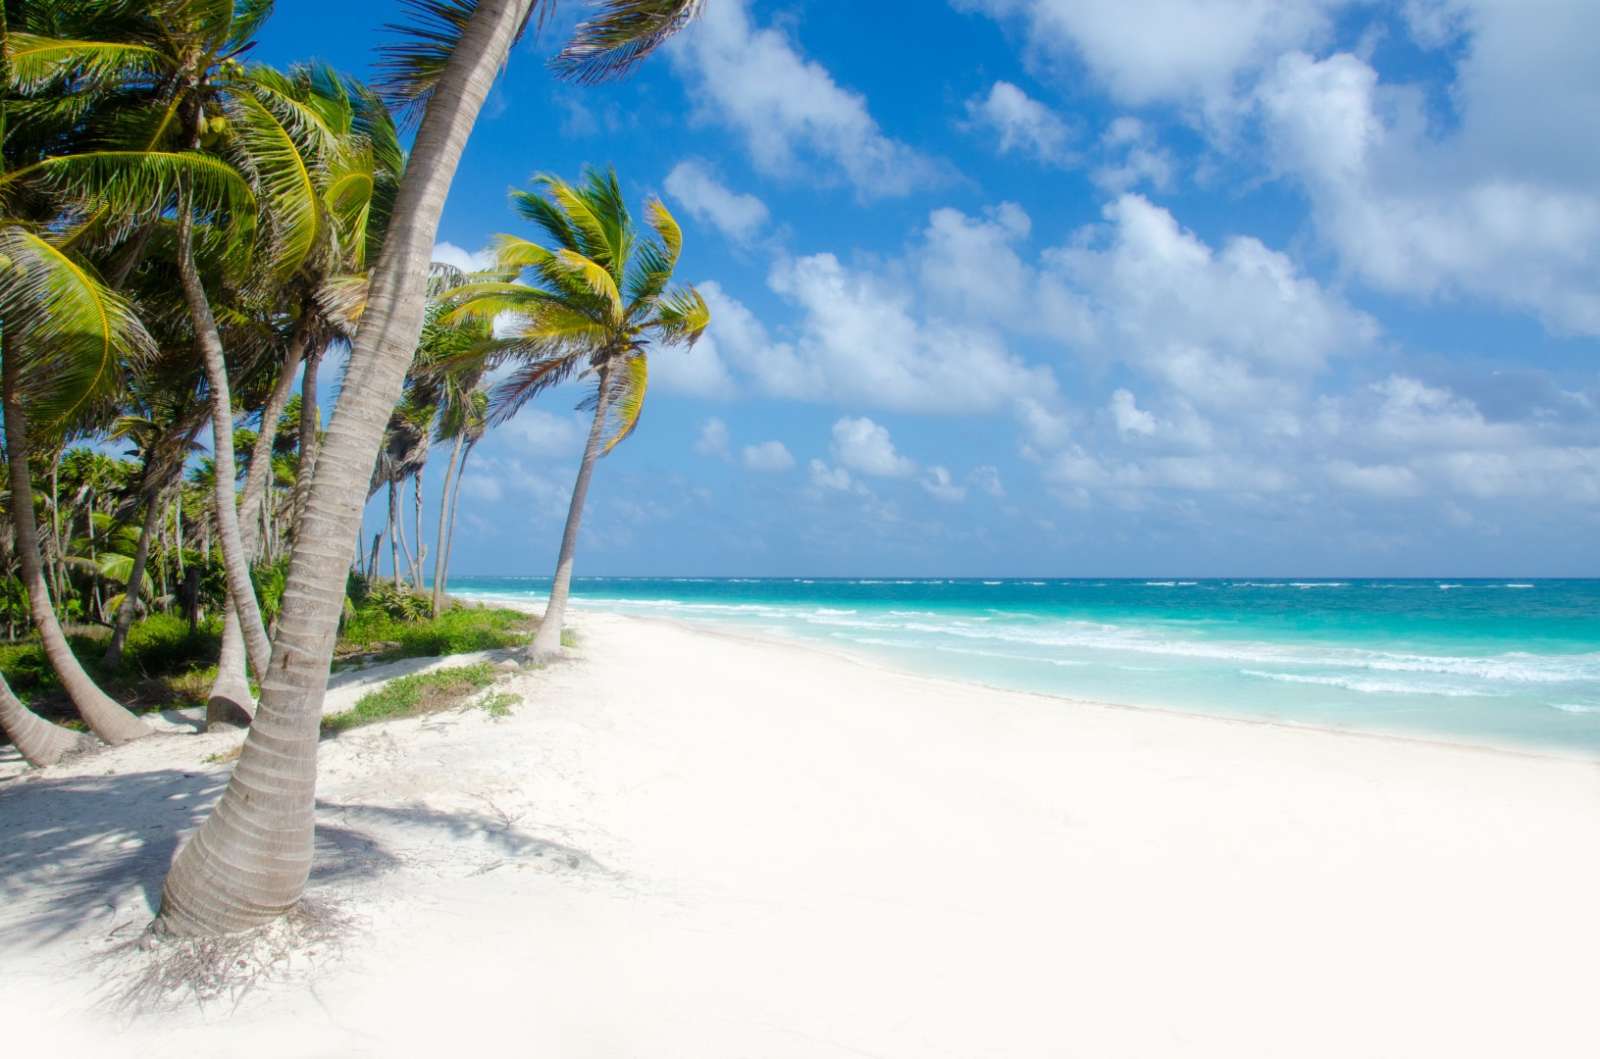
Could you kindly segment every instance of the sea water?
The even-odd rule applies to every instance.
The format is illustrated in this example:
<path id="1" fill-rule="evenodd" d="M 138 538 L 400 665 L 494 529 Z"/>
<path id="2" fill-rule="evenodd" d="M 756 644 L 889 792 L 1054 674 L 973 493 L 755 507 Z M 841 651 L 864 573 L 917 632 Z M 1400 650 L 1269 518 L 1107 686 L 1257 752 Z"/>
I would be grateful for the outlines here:
<path id="1" fill-rule="evenodd" d="M 711 624 L 842 647 L 905 670 L 1076 698 L 1370 731 L 1395 732 L 1503 745 L 1600 752 L 1600 580 L 1063 579 L 586 578 L 573 582 L 574 606 Z M 452 581 L 451 592 L 476 598 L 542 601 L 548 578 L 468 578 Z"/>

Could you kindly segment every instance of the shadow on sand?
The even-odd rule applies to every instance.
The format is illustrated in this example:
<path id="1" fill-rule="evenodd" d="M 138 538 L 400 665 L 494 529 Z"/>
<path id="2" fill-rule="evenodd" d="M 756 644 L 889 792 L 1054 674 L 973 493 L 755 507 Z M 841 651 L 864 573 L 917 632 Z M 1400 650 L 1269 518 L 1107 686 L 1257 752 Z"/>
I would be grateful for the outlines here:
<path id="1" fill-rule="evenodd" d="M 155 913 L 168 867 L 180 841 L 202 821 L 226 785 L 226 773 L 159 770 L 106 776 L 35 777 L 0 787 L 0 944 L 42 945 L 89 926 L 125 931 Z M 510 821 L 476 812 L 444 812 L 421 806 L 373 806 L 319 801 L 311 893 L 318 885 L 376 876 L 398 866 L 401 861 L 362 825 L 366 821 L 377 831 L 395 827 L 433 832 L 441 842 L 482 841 L 500 850 L 509 859 L 542 858 L 564 868 L 604 870 L 585 851 L 519 831 Z"/>

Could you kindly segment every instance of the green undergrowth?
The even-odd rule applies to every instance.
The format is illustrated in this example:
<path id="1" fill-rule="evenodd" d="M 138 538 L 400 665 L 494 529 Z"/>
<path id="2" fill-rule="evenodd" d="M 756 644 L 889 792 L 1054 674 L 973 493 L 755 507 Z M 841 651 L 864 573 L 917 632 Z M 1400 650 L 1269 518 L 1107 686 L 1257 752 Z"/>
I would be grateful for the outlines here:
<path id="1" fill-rule="evenodd" d="M 472 695 L 492 685 L 496 676 L 495 668 L 487 662 L 446 668 L 396 678 L 361 697 L 351 709 L 325 717 L 322 723 L 323 734 L 335 735 L 356 727 L 447 710 L 463 704 Z M 509 710 L 510 702 L 500 701 L 489 713 L 499 717 Z"/>
<path id="2" fill-rule="evenodd" d="M 457 606 L 434 618 L 411 620 L 400 619 L 377 607 L 360 607 L 343 625 L 335 656 L 344 664 L 353 661 L 378 662 L 414 657 L 431 657 L 523 646 L 530 640 L 536 623 L 534 618 L 520 611 L 500 608 Z"/>
<path id="3" fill-rule="evenodd" d="M 107 668 L 102 659 L 112 631 L 102 627 L 73 629 L 67 637 L 78 661 L 101 688 L 135 712 L 202 706 L 216 671 L 215 661 L 220 647 L 220 621 L 200 623 L 192 632 L 183 617 L 157 613 L 135 623 L 130 629 L 120 665 Z M 39 641 L 35 638 L 14 643 L 0 644 L 0 671 L 19 698 L 43 715 L 70 725 L 77 725 L 76 715 L 50 666 Z"/>

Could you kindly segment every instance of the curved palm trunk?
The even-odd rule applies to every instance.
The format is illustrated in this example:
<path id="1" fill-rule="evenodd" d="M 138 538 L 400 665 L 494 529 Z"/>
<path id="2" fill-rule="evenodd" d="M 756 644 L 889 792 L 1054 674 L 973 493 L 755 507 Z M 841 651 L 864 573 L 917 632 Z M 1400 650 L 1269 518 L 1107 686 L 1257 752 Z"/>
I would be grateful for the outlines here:
<path id="1" fill-rule="evenodd" d="M 3 361 L 3 393 L 4 429 L 12 494 L 12 521 L 16 550 L 34 621 L 50 665 L 85 722 L 104 741 L 114 746 L 152 733 L 150 727 L 104 693 L 86 673 L 74 655 L 55 614 L 42 563 L 27 452 L 25 414 L 18 399 L 15 357 L 0 356 Z"/>
<path id="2" fill-rule="evenodd" d="M 89 749 L 93 743 L 89 737 L 44 720 L 18 700 L 0 673 L 0 726 L 26 761 L 37 768 L 54 764 L 69 754 Z"/>
<path id="3" fill-rule="evenodd" d="M 441 612 L 444 595 L 444 559 L 446 552 L 447 519 L 450 513 L 450 502 L 452 482 L 464 445 L 465 431 L 459 431 L 456 436 L 441 488 L 441 496 L 436 530 L 431 609 L 433 616 L 437 618 Z"/>
<path id="4" fill-rule="evenodd" d="M 262 410 L 261 428 L 253 448 L 239 515 L 241 546 L 251 561 L 258 555 L 260 544 L 260 513 L 271 469 L 272 450 L 277 420 L 287 405 L 307 343 L 309 313 L 304 313 L 291 338 L 280 374 Z M 219 655 L 218 672 L 208 695 L 208 725 L 246 723 L 255 710 L 245 668 L 248 653 L 235 595 L 230 582 L 225 607 L 222 649 Z M 264 667 L 257 665 L 257 676 L 261 675 Z"/>
<path id="5" fill-rule="evenodd" d="M 316 349 L 307 353 L 302 380 L 298 446 L 299 450 L 299 467 L 295 483 L 292 527 L 297 528 L 303 515 L 315 469 L 320 425 L 320 411 L 317 404 L 318 370 L 324 350 Z"/>
<path id="6" fill-rule="evenodd" d="M 122 604 L 119 608 L 112 636 L 103 658 L 104 666 L 113 669 L 119 667 L 129 630 L 136 614 L 152 541 L 157 533 L 161 512 L 158 494 L 146 497 L 145 514 Z"/>
<path id="7" fill-rule="evenodd" d="M 390 550 L 391 572 L 394 587 L 399 588 L 401 581 L 399 555 L 399 505 L 398 494 L 395 482 L 391 479 L 388 485 L 388 533 Z"/>
<path id="8" fill-rule="evenodd" d="M 415 140 L 337 406 L 320 451 L 300 535 L 294 547 L 274 651 L 258 710 L 228 786 L 216 808 L 179 852 L 164 887 L 160 923 L 178 934 L 216 934 L 243 930 L 272 920 L 297 904 L 311 869 L 316 759 L 322 703 L 340 614 L 352 538 L 359 526 L 374 461 L 391 412 L 397 402 L 422 327 L 428 265 L 445 199 L 473 124 L 532 0 L 480 0 L 433 94 Z"/>
<path id="9" fill-rule="evenodd" d="M 447 586 L 453 547 L 454 530 L 456 522 L 460 489 L 466 466 L 477 440 L 475 439 L 467 444 L 457 471 L 455 484 L 450 496 L 450 511 L 446 537 L 443 547 L 444 563 L 442 578 Z"/>
<path id="10" fill-rule="evenodd" d="M 205 368 L 210 396 L 215 472 L 215 512 L 229 591 L 234 596 L 250 661 L 258 675 L 264 674 L 270 661 L 271 645 L 262 621 L 250 576 L 249 560 L 242 541 L 235 493 L 236 471 L 233 450 L 233 412 L 223 347 L 218 329 L 194 260 L 192 196 L 185 190 L 178 212 L 178 258 L 180 279 Z"/>
<path id="11" fill-rule="evenodd" d="M 562 626 L 569 595 L 575 551 L 581 518 L 594 466 L 599 454 L 606 414 L 610 403 L 608 367 L 602 366 L 599 372 L 597 401 L 593 421 L 572 496 L 549 600 L 538 630 L 525 655 L 537 663 L 560 655 Z"/>
<path id="12" fill-rule="evenodd" d="M 206 719 L 208 729 L 223 726 L 249 726 L 256 708 L 246 672 L 247 652 L 238 616 L 230 594 L 224 608 L 222 638 L 218 662 L 218 673 L 208 694 Z"/>

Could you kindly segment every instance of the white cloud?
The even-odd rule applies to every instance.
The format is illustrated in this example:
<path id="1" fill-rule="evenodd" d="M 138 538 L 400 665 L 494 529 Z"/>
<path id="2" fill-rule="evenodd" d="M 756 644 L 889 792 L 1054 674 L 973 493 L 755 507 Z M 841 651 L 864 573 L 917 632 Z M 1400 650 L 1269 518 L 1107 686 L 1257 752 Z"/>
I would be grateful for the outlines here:
<path id="1" fill-rule="evenodd" d="M 1148 436 L 1156 433 L 1156 420 L 1154 416 L 1138 408 L 1133 394 L 1128 390 L 1120 388 L 1113 393 L 1110 408 L 1118 432 L 1123 435 L 1137 435 Z"/>
<path id="2" fill-rule="evenodd" d="M 1287 256 L 1248 236 L 1232 237 L 1216 251 L 1179 225 L 1172 214 L 1137 195 L 1124 195 L 1104 208 L 1107 223 L 1099 241 L 1048 251 L 1046 262 L 1077 295 L 1090 322 L 1086 347 L 1122 359 L 1202 405 L 1258 408 L 1287 401 L 1331 356 L 1367 347 L 1378 337 L 1376 323 L 1302 273 Z"/>
<path id="3" fill-rule="evenodd" d="M 834 459 L 845 467 L 863 474 L 880 477 L 906 477 L 916 472 L 916 463 L 896 453 L 888 429 L 866 417 L 839 419 L 834 425 L 832 431 Z"/>
<path id="4" fill-rule="evenodd" d="M 795 460 L 785 445 L 775 439 L 757 444 L 746 446 L 742 451 L 742 462 L 747 469 L 765 473 L 775 473 L 790 470 L 795 464 Z"/>
<path id="5" fill-rule="evenodd" d="M 430 261 L 451 265 L 467 273 L 485 271 L 495 267 L 496 259 L 493 249 L 485 248 L 474 253 L 447 241 L 435 243 Z"/>
<path id="6" fill-rule="evenodd" d="M 837 84 L 824 66 L 805 58 L 780 30 L 753 25 L 746 0 L 723 0 L 707 6 L 693 33 L 683 34 L 670 46 L 674 67 L 687 83 L 699 117 L 728 126 L 739 133 L 756 167 L 769 174 L 814 180 L 831 175 L 847 181 L 863 199 L 906 194 L 939 178 L 938 167 L 911 147 L 885 135 L 871 115 L 864 97 Z"/>
<path id="7" fill-rule="evenodd" d="M 921 480 L 922 488 L 936 499 L 948 503 L 958 503 L 965 499 L 967 491 L 965 487 L 955 483 L 950 473 L 945 467 L 936 465 L 928 468 Z"/>
<path id="8" fill-rule="evenodd" d="M 1413 496 L 1419 491 L 1418 476 L 1408 467 L 1389 464 L 1359 465 L 1348 460 L 1336 459 L 1327 464 L 1327 473 L 1334 483 L 1350 491 L 1391 498 Z"/>
<path id="9" fill-rule="evenodd" d="M 703 338 L 689 348 L 656 348 L 649 359 L 650 384 L 690 396 L 714 399 L 728 398 L 737 394 L 737 387 L 715 341 Z"/>
<path id="10" fill-rule="evenodd" d="M 1070 161 L 1069 145 L 1073 135 L 1067 124 L 1048 107 L 1030 97 L 1015 84 L 998 80 L 986 95 L 969 100 L 966 105 L 968 117 L 973 124 L 997 134 L 999 150 L 1003 153 L 1017 152 L 1029 155 L 1042 162 L 1060 165 Z"/>
<path id="11" fill-rule="evenodd" d="M 1268 64 L 1284 50 L 1312 45 L 1330 35 L 1333 13 L 1351 0 L 1143 0 L 1134 10 L 1123 0 L 951 0 L 958 9 L 983 12 L 997 18 L 1018 18 L 1026 25 L 1030 55 L 1047 63 L 1067 60 L 1082 64 L 1119 102 L 1137 105 L 1165 103 L 1196 106 L 1213 119 L 1225 118 L 1234 110 L 1235 90 L 1240 79 Z"/>
<path id="12" fill-rule="evenodd" d="M 726 458 L 730 449 L 730 435 L 726 424 L 721 418 L 713 417 L 707 419 L 702 425 L 700 433 L 694 445 L 694 450 L 701 455 Z"/>
<path id="13" fill-rule="evenodd" d="M 1539 167 L 1520 150 L 1522 136 L 1481 129 L 1470 106 L 1482 95 L 1463 90 L 1463 130 L 1449 141 L 1431 138 L 1417 96 L 1386 91 L 1373 67 L 1351 54 L 1338 54 L 1320 60 L 1299 52 L 1284 55 L 1258 93 L 1277 165 L 1304 184 L 1312 198 L 1318 230 L 1360 276 L 1382 290 L 1423 297 L 1466 295 L 1533 312 L 1552 330 L 1600 335 L 1600 199 L 1589 176 L 1573 183 Z M 1600 78 L 1590 96 L 1600 96 Z"/>
<path id="14" fill-rule="evenodd" d="M 990 496 L 996 498 L 1004 497 L 1006 493 L 1000 474 L 997 468 L 991 465 L 983 465 L 974 469 L 968 476 L 968 480 L 973 487 Z"/>
<path id="15" fill-rule="evenodd" d="M 665 181 L 665 191 L 695 218 L 711 224 L 728 237 L 739 243 L 748 243 L 768 222 L 769 212 L 765 204 L 754 195 L 733 191 L 722 184 L 704 163 L 692 159 L 681 162 L 671 170 Z"/>
<path id="16" fill-rule="evenodd" d="M 809 481 L 814 488 L 832 491 L 849 491 L 857 487 L 848 470 L 842 467 L 831 467 L 821 460 L 813 458 L 809 463 L 808 468 Z"/>
<path id="17" fill-rule="evenodd" d="M 1168 191 L 1174 182 L 1176 165 L 1170 152 L 1161 146 L 1153 132 L 1139 119 L 1125 115 L 1112 121 L 1100 140 L 1100 148 L 1106 160 L 1093 170 L 1092 177 L 1097 186 L 1113 194 L 1121 194 L 1145 184 L 1157 191 Z"/>

